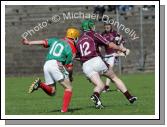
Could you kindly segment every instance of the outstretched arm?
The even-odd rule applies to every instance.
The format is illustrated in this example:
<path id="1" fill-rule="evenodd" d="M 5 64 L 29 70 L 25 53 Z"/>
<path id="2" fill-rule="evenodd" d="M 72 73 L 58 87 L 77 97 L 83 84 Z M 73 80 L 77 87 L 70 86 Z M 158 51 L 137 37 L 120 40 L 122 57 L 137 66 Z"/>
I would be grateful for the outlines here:
<path id="1" fill-rule="evenodd" d="M 45 45 L 46 41 L 45 43 L 45 40 L 31 41 L 29 41 L 25 38 L 23 38 L 21 42 L 25 45 Z"/>
<path id="2" fill-rule="evenodd" d="M 120 56 L 125 56 L 125 58 L 128 54 L 129 56 L 130 50 L 126 48 L 123 46 L 118 46 L 115 44 L 111 42 L 110 44 L 109 42 L 109 47 L 117 50 L 121 52 L 117 52 L 117 55 Z"/>

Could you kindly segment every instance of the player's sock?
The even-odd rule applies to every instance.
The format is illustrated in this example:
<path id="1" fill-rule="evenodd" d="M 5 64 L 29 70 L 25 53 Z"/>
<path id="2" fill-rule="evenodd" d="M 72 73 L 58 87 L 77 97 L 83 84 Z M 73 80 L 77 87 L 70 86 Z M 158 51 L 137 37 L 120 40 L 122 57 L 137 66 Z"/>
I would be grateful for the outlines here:
<path id="1" fill-rule="evenodd" d="M 101 95 L 97 92 L 92 93 L 95 95 L 99 98 L 100 96 Z"/>
<path id="2" fill-rule="evenodd" d="M 109 88 L 109 86 L 105 85 L 104 90 L 110 89 Z"/>
<path id="3" fill-rule="evenodd" d="M 70 104 L 71 99 L 72 95 L 72 91 L 69 91 L 65 90 L 64 93 L 63 101 L 62 112 L 67 112 L 69 104 Z"/>
<path id="4" fill-rule="evenodd" d="M 44 92 L 51 96 L 55 94 L 53 93 L 52 92 L 52 87 L 51 87 L 47 85 L 45 84 L 47 83 L 42 83 L 41 81 L 40 86 L 40 88 L 42 88 Z"/>
<path id="5" fill-rule="evenodd" d="M 128 89 L 124 94 L 127 99 L 130 100 L 128 99 L 132 98 L 132 96 L 129 92 Z"/>

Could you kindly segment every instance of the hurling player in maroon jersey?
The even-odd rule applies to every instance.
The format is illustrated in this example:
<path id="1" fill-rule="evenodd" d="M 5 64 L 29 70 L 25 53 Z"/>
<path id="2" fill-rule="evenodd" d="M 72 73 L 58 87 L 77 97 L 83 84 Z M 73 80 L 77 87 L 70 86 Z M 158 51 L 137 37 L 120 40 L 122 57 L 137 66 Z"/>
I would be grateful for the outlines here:
<path id="1" fill-rule="evenodd" d="M 114 43 L 107 40 L 100 34 L 95 32 L 95 25 L 93 21 L 91 20 L 85 20 L 82 22 L 82 26 L 83 32 L 78 41 L 76 44 L 77 51 L 79 55 L 80 59 L 82 63 L 82 67 L 83 71 L 85 74 L 90 80 L 94 85 L 93 95 L 91 97 L 91 101 L 92 99 L 94 103 L 96 108 L 104 108 L 100 99 L 100 95 L 104 88 L 104 86 L 105 86 L 100 77 L 100 75 L 103 75 L 109 78 L 114 82 L 117 87 L 126 97 L 129 101 L 131 103 L 133 103 L 137 98 L 131 95 L 127 89 L 124 83 L 114 75 L 113 74 L 112 72 L 108 70 L 108 68 L 104 62 L 99 55 L 98 46 L 99 45 L 104 45 L 109 46 L 109 47 L 122 52 L 126 54 L 127 49 L 122 47 L 120 47 L 115 44 Z"/>
<path id="2" fill-rule="evenodd" d="M 124 47 L 123 45 L 125 41 L 122 36 L 123 35 L 121 35 L 116 31 L 113 29 L 111 24 L 107 22 L 106 23 L 105 21 L 104 26 L 105 31 L 103 33 L 102 31 L 102 36 L 108 40 L 108 41 L 113 42 L 117 45 L 120 46 Z M 116 59 L 116 57 L 117 59 L 119 55 L 118 50 L 112 49 L 114 48 L 109 48 L 108 46 L 104 46 L 105 52 L 104 60 L 108 65 L 109 63 L 109 70 L 113 71 L 113 69 Z M 103 92 L 105 92 L 110 91 L 110 90 L 109 86 L 111 81 L 108 77 L 106 80 L 105 86 Z M 114 72 L 113 72 L 113 76 L 114 75 L 116 76 Z"/>

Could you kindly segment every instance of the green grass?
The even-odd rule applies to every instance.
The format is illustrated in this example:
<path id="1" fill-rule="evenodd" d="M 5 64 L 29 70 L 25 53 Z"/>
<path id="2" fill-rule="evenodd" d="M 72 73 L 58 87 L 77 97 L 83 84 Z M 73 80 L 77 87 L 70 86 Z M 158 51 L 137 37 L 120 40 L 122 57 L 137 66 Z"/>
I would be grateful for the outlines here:
<path id="1" fill-rule="evenodd" d="M 105 108 L 100 110 L 94 108 L 94 106 L 90 100 L 90 95 L 92 94 L 93 86 L 86 79 L 83 75 L 75 75 L 73 85 L 73 97 L 69 108 L 69 112 L 62 115 L 68 115 L 66 114 L 73 115 L 154 115 L 155 103 L 154 99 L 155 97 L 154 88 L 155 84 L 154 82 L 155 78 L 153 73 L 148 73 L 146 74 L 136 74 L 122 75 L 121 78 L 125 83 L 131 93 L 138 97 L 137 103 L 131 104 L 128 102 L 121 92 L 114 91 L 106 93 L 102 93 L 101 97 L 103 104 Z M 6 115 L 54 115 L 61 114 L 60 111 L 62 103 L 63 94 L 63 90 L 59 84 L 57 84 L 57 91 L 56 96 L 51 97 L 47 95 L 40 89 L 31 94 L 27 93 L 29 85 L 31 84 L 35 77 L 6 77 L 5 92 L 5 110 Z M 111 89 L 116 89 L 112 83 Z M 40 78 L 43 80 L 43 77 Z"/>

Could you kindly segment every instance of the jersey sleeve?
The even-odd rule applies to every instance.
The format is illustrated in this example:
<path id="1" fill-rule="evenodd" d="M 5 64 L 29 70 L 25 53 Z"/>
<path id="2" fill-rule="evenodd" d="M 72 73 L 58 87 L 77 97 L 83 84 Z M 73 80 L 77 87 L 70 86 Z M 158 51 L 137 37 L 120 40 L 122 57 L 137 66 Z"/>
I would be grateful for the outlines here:
<path id="1" fill-rule="evenodd" d="M 99 44 L 108 45 L 110 42 L 100 34 L 96 33 L 94 35 L 95 38 Z"/>
<path id="2" fill-rule="evenodd" d="M 44 41 L 43 47 L 46 48 L 50 47 L 48 45 L 48 40 L 46 39 L 42 40 Z"/>
<path id="3" fill-rule="evenodd" d="M 50 47 L 52 43 L 53 43 L 58 39 L 56 38 L 48 38 L 50 39 L 45 39 L 44 42 L 45 42 L 43 46 L 46 48 Z"/>

